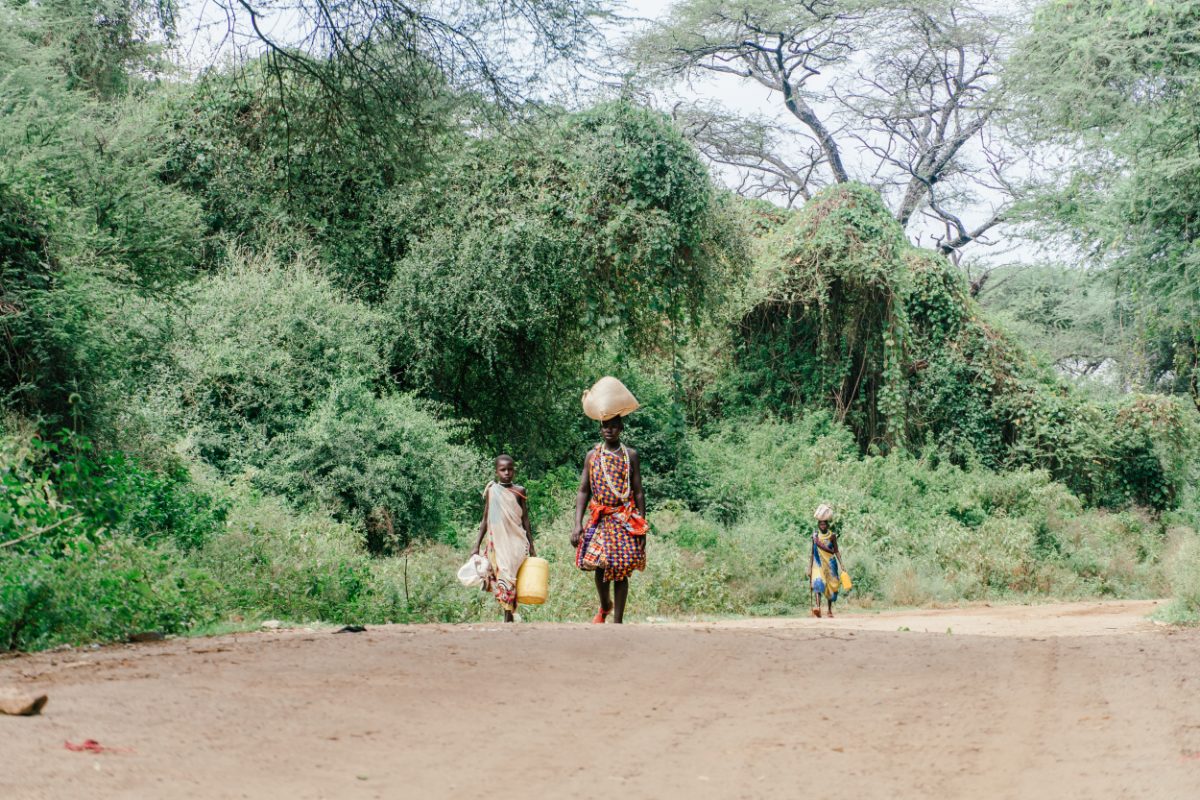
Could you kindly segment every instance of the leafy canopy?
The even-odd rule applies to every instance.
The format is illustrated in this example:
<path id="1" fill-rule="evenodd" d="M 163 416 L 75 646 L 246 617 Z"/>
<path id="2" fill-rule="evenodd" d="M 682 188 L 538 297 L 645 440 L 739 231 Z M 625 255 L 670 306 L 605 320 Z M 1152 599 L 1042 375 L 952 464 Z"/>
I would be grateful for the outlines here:
<path id="1" fill-rule="evenodd" d="M 619 337 L 638 351 L 667 346 L 724 293 L 740 261 L 738 230 L 694 150 L 661 115 L 621 102 L 516 128 L 507 135 L 475 141 L 428 178 L 395 193 L 388 209 L 390 227 L 406 233 L 394 246 L 402 252 L 384 306 L 393 323 L 393 369 L 403 383 L 451 405 L 464 417 L 486 422 L 495 447 L 514 444 L 527 454 L 552 445 L 529 419 L 563 419 L 563 396 L 577 398 L 585 379 L 577 372 L 582 358 L 603 342 Z"/>
<path id="2" fill-rule="evenodd" d="M 1192 0 L 1164 3 L 1124 0 L 1054 1 L 1040 8 L 1013 64 L 1015 85 L 1030 99 L 1029 136 L 1076 154 L 1065 170 L 1050 175 L 1028 213 L 1031 220 L 1055 223 L 1081 246 L 1093 264 L 1112 271 L 1122 291 L 1132 299 L 1146 332 L 1147 385 L 1188 392 L 1200 408 L 1200 116 L 1200 2 Z"/>

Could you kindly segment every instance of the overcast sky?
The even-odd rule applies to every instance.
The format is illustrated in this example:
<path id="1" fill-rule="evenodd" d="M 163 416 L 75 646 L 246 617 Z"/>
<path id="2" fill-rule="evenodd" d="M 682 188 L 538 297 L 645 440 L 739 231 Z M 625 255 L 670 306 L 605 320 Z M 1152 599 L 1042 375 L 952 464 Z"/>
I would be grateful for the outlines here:
<path id="1" fill-rule="evenodd" d="M 181 40 L 178 53 L 184 62 L 196 68 L 208 65 L 219 59 L 256 53 L 261 47 L 249 30 L 230 31 L 224 6 L 234 0 L 185 0 L 180 12 Z M 714 75 L 659 93 L 658 104 L 665 109 L 675 100 L 714 102 L 731 111 L 747 115 L 756 115 L 794 125 L 795 121 L 783 106 L 779 96 L 757 83 L 728 75 Z M 1038 251 L 1030 245 L 1019 242 L 1010 231 L 996 229 L 993 247 L 973 246 L 966 249 L 967 260 L 988 263 L 1040 260 Z M 267 34 L 281 41 L 294 40 L 295 32 L 304 29 L 303 20 L 286 13 L 278 13 L 259 22 Z M 623 14 L 628 17 L 653 20 L 665 16 L 672 0 L 639 0 L 624 3 Z M 967 224 L 988 218 L 994 205 L 1003 199 L 997 194 L 984 192 L 975 207 L 967 209 L 963 216 Z M 850 143 L 843 141 L 843 156 L 850 171 L 862 173 L 863 157 Z M 932 225 L 923 229 L 914 223 L 909 234 L 919 243 L 930 244 L 930 235 L 941 231 Z M 996 13 L 1012 12 L 1023 0 L 995 0 Z M 728 184 L 736 186 L 738 179 L 729 169 L 715 172 Z M 632 28 L 624 26 L 613 37 L 626 36 L 637 27 L 635 22 Z"/>

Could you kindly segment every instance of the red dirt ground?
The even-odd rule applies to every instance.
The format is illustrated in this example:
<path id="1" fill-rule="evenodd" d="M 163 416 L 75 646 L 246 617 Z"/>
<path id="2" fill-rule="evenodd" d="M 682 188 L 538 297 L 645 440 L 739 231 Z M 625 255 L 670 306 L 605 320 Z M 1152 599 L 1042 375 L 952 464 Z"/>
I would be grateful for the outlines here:
<path id="1" fill-rule="evenodd" d="M 448 798 L 481 796 L 524 798 L 904 798 L 1200 798 L 1200 630 L 1164 628 L 1145 621 L 1152 603 L 1086 603 L 847 615 L 834 620 L 795 619 L 637 625 L 393 626 L 337 636 L 328 631 L 280 631 L 40 654 L 0 660 L 0 684 L 46 690 L 51 700 L 40 718 L 0 717 L 0 798 Z M 62 746 L 89 738 L 129 752 L 77 753 Z"/>

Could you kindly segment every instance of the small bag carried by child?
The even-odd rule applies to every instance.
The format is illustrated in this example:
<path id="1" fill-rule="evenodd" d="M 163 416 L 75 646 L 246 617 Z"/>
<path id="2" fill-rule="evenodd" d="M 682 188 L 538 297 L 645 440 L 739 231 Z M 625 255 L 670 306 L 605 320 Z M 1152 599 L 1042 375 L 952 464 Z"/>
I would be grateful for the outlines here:
<path id="1" fill-rule="evenodd" d="M 458 579 L 463 586 L 469 588 L 482 587 L 490 570 L 490 565 L 487 559 L 479 554 L 474 554 L 457 572 Z"/>

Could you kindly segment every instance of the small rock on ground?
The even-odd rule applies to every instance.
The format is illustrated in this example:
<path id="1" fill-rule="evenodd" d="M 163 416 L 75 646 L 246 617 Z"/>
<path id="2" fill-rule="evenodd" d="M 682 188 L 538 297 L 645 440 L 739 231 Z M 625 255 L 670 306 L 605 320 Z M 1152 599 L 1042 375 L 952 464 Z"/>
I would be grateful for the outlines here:
<path id="1" fill-rule="evenodd" d="M 46 694 L 32 693 L 13 688 L 0 687 L 0 713 L 15 716 L 31 716 L 39 714 L 49 698 Z"/>

